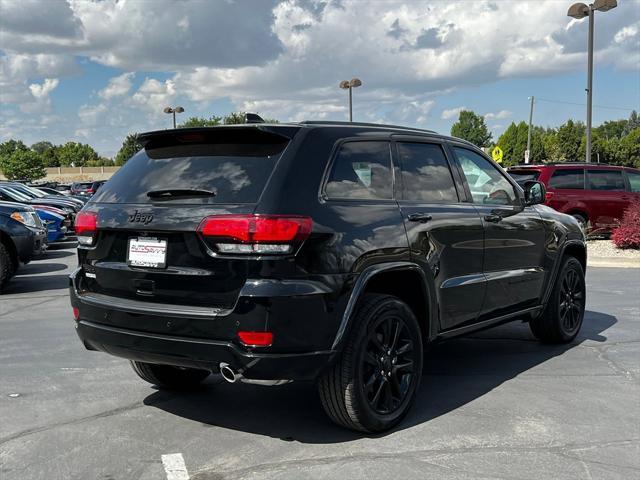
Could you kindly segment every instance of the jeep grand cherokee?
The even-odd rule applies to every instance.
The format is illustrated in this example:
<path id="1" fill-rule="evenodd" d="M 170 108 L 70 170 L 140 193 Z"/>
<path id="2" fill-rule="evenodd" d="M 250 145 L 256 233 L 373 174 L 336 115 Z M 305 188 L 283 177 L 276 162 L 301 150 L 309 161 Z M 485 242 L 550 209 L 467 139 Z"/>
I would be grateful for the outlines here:
<path id="1" fill-rule="evenodd" d="M 577 335 L 584 317 L 586 251 L 584 237 L 575 219 L 544 206 L 545 188 L 540 182 L 526 182 L 522 188 L 480 150 L 467 142 L 426 131 L 393 126 L 332 122 L 305 122 L 297 124 L 254 124 L 151 132 L 139 136 L 144 148 L 128 161 L 92 198 L 76 219 L 79 265 L 71 277 L 71 299 L 77 332 L 86 347 L 130 359 L 136 374 L 163 389 L 194 388 L 214 372 L 228 380 L 273 385 L 298 380 L 315 380 L 326 412 L 339 425 L 366 432 L 388 430 L 406 414 L 415 397 L 423 370 L 423 351 L 426 344 L 517 319 L 528 321 L 535 336 L 544 342 L 569 342 Z"/>

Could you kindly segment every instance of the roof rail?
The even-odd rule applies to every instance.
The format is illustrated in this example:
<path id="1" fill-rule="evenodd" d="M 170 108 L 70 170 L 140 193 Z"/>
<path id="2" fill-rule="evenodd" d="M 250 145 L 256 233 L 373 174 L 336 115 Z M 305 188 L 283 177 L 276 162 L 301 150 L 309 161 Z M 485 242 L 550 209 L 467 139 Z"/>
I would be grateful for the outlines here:
<path id="1" fill-rule="evenodd" d="M 329 121 L 309 120 L 299 122 L 299 124 L 304 125 L 328 125 L 345 126 L 364 127 L 368 127 L 389 128 L 413 131 L 416 131 L 433 134 L 437 134 L 437 132 L 431 130 L 395 125 L 374 123 L 360 122 L 338 121 Z"/>

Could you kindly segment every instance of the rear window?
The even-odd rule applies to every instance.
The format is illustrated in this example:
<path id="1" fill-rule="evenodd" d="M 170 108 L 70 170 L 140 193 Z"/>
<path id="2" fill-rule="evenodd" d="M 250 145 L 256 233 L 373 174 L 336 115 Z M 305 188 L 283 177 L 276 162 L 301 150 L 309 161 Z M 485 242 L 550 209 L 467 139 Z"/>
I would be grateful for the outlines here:
<path id="1" fill-rule="evenodd" d="M 172 198 L 161 202 L 201 204 L 236 203 L 253 203 L 257 202 L 276 164 L 288 142 L 284 141 L 276 144 L 226 144 L 165 146 L 143 150 L 134 155 L 109 181 L 100 187 L 94 197 L 94 202 L 111 203 L 150 203 L 147 192 L 162 190 L 205 190 L 214 192 L 215 196 Z"/>
<path id="2" fill-rule="evenodd" d="M 532 170 L 526 169 L 528 170 L 508 170 L 508 174 L 519 184 L 524 187 L 524 183 L 528 181 L 537 181 L 540 175 L 540 171 L 536 170 Z"/>
<path id="3" fill-rule="evenodd" d="M 549 187 L 557 189 L 584 189 L 584 170 L 580 169 L 556 169 L 553 174 L 549 182 Z"/>
<path id="4" fill-rule="evenodd" d="M 589 189 L 593 190 L 616 191 L 625 191 L 625 184 L 621 170 L 593 170 L 588 170 Z"/>

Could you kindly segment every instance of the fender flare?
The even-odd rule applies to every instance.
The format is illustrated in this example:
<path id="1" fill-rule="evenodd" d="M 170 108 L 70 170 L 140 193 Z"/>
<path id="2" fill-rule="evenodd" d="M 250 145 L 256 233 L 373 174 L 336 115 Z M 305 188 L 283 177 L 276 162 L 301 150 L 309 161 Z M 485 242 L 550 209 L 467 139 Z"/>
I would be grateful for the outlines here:
<path id="1" fill-rule="evenodd" d="M 436 336 L 438 332 L 433 332 L 437 322 L 432 320 L 437 319 L 437 303 L 435 295 L 434 282 L 429 280 L 423 269 L 418 264 L 408 261 L 401 261 L 376 264 L 365 268 L 359 275 L 352 289 L 331 349 L 335 351 L 340 349 L 347 331 L 357 304 L 371 279 L 380 274 L 395 271 L 408 271 L 417 272 L 421 279 L 422 285 L 426 294 L 427 303 L 424 310 L 428 313 L 427 324 L 428 339 L 423 339 L 426 341 Z"/>
<path id="2" fill-rule="evenodd" d="M 559 251 L 554 264 L 551 278 L 546 287 L 546 290 L 543 299 L 542 305 L 545 306 L 548 302 L 556 282 L 559 273 L 559 269 L 563 259 L 565 255 L 566 248 L 569 246 L 575 245 L 579 246 L 584 249 L 585 253 L 585 265 L 586 267 L 587 249 L 585 242 L 577 239 L 568 240 L 563 243 Z M 586 268 L 585 273 L 586 275 Z"/>

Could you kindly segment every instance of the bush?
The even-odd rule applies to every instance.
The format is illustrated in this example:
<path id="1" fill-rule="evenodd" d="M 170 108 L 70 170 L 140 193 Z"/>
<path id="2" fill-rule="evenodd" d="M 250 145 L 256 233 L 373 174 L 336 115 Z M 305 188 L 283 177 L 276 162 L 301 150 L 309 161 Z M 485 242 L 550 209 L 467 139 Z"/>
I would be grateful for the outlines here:
<path id="1" fill-rule="evenodd" d="M 631 203 L 629 207 L 625 211 L 620 226 L 613 231 L 612 239 L 617 248 L 625 248 L 640 249 L 640 201 L 636 200 Z"/>
<path id="2" fill-rule="evenodd" d="M 25 180 L 32 181 L 46 176 L 42 156 L 36 152 L 31 150 L 17 150 L 9 156 L 0 157 L 0 169 L 8 180 Z"/>

